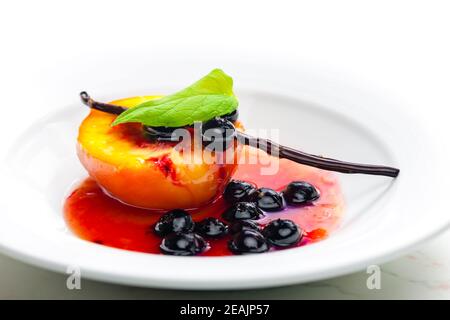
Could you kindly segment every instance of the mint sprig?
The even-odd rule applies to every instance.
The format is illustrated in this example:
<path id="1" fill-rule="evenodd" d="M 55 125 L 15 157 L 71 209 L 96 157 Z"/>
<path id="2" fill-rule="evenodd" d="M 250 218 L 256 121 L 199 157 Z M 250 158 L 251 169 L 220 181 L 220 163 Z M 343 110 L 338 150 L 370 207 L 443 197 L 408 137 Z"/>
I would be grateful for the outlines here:
<path id="1" fill-rule="evenodd" d="M 232 90 L 233 82 L 232 78 L 219 69 L 214 69 L 210 73 L 186 88 L 176 93 L 166 96 L 162 98 L 148 101 L 127 110 L 118 116 L 112 124 L 114 126 L 121 123 L 134 122 L 142 123 L 144 125 L 156 127 L 160 126 L 173 127 L 180 127 L 192 124 L 197 121 L 204 121 L 233 112 L 238 107 L 238 101 Z"/>

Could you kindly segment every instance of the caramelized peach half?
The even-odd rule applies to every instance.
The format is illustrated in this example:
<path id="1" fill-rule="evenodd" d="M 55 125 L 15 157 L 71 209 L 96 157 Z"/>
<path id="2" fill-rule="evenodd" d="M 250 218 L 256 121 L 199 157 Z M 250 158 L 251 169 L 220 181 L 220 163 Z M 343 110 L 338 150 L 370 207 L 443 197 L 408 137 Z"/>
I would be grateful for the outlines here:
<path id="1" fill-rule="evenodd" d="M 237 161 L 228 161 L 224 164 L 218 161 L 192 161 L 192 157 L 185 157 L 179 149 L 174 147 L 174 143 L 159 142 L 151 141 L 144 137 L 141 124 L 132 123 L 121 124 L 113 127 L 110 125 L 117 116 L 96 110 L 91 110 L 80 126 L 77 145 L 79 159 L 90 175 L 107 193 L 124 203 L 143 208 L 167 210 L 177 208 L 197 208 L 213 200 L 223 189 L 230 179 L 237 167 Z M 110 103 L 129 108 L 148 100 L 158 98 L 151 96 L 121 99 Z M 233 149 L 232 159 L 237 159 L 237 150 Z M 207 152 L 201 149 L 201 153 Z"/>

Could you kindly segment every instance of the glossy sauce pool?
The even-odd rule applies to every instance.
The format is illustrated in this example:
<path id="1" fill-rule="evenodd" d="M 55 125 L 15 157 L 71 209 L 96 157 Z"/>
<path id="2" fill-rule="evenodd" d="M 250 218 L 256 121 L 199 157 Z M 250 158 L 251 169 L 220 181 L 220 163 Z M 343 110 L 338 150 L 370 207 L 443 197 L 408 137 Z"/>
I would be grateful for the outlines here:
<path id="1" fill-rule="evenodd" d="M 81 183 L 68 197 L 64 205 L 64 211 L 65 219 L 70 229 L 81 238 L 99 244 L 122 249 L 150 253 L 160 253 L 159 247 L 161 239 L 152 232 L 154 224 L 164 212 L 154 211 L 128 206 L 105 194 L 95 181 L 89 178 Z M 262 175 L 261 168 L 267 168 L 267 164 L 240 164 L 238 169 L 233 178 L 250 182 L 260 187 L 268 187 L 280 191 L 290 182 L 296 180 L 306 181 L 314 185 L 320 192 L 320 198 L 311 204 L 298 207 L 287 207 L 284 211 L 265 213 L 265 217 L 257 221 L 262 226 L 273 220 L 280 218 L 293 220 L 303 231 L 304 236 L 301 242 L 294 247 L 301 246 L 324 239 L 339 226 L 343 214 L 344 204 L 342 193 L 336 175 L 330 172 L 298 164 L 285 159 L 277 160 L 279 166 L 276 174 Z M 225 201 L 220 197 L 208 205 L 198 209 L 190 210 L 194 221 L 199 221 L 207 217 L 215 217 L 221 219 L 221 215 L 227 207 Z M 207 239 L 210 248 L 199 256 L 225 256 L 232 255 L 227 246 L 230 235 L 219 239 Z M 271 161 L 276 160 L 270 156 Z"/>

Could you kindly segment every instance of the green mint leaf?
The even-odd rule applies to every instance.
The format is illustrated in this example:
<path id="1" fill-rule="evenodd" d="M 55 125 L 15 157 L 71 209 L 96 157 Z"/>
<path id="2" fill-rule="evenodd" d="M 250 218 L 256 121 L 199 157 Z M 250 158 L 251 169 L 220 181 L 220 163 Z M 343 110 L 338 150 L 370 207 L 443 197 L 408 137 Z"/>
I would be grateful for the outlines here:
<path id="1" fill-rule="evenodd" d="M 158 126 L 179 127 L 193 124 L 196 121 L 204 121 L 233 112 L 238 107 L 238 101 L 234 95 L 232 88 L 233 84 L 232 78 L 219 69 L 215 69 L 207 75 L 190 86 L 174 94 L 166 96 L 162 98 L 148 101 L 127 110 L 118 116 L 112 124 L 113 126 L 121 123 L 134 122 L 142 123 L 144 125 L 156 127 Z"/>

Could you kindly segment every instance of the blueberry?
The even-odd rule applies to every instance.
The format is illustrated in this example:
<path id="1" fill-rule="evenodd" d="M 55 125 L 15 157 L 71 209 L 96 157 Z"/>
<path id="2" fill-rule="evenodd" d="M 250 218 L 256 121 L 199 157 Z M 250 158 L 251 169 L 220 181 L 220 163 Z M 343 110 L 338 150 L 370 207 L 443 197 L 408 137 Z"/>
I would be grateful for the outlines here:
<path id="1" fill-rule="evenodd" d="M 202 140 L 204 145 L 206 149 L 213 150 L 217 152 L 224 151 L 234 144 L 235 130 L 233 123 L 227 120 L 217 117 L 202 124 Z"/>
<path id="2" fill-rule="evenodd" d="M 171 233 L 165 237 L 162 241 L 160 245 L 160 249 L 163 254 L 181 256 L 190 256 L 195 255 L 202 252 L 207 248 L 207 244 L 205 240 L 200 236 L 194 233 Z"/>
<path id="3" fill-rule="evenodd" d="M 290 205 L 299 205 L 303 204 L 317 200 L 320 196 L 319 192 L 314 186 L 307 182 L 301 181 L 293 181 L 287 186 L 283 192 L 283 195 L 286 201 Z"/>
<path id="4" fill-rule="evenodd" d="M 260 188 L 255 191 L 250 195 L 251 201 L 255 202 L 260 209 L 267 211 L 280 211 L 285 207 L 285 203 L 283 198 L 281 194 L 274 190 L 269 188 Z"/>
<path id="5" fill-rule="evenodd" d="M 261 233 L 253 230 L 243 230 L 234 236 L 233 239 L 228 242 L 228 246 L 231 251 L 236 254 L 259 253 L 267 252 L 271 248 L 268 242 Z"/>
<path id="6" fill-rule="evenodd" d="M 245 220 L 249 219 L 254 220 L 261 218 L 263 215 L 262 211 L 253 203 L 249 202 L 240 202 L 235 204 L 225 211 L 222 215 L 223 218 L 228 221 Z"/>
<path id="7" fill-rule="evenodd" d="M 213 237 L 215 238 L 220 237 L 226 234 L 228 228 L 224 223 L 219 220 L 215 218 L 210 217 L 203 220 L 197 223 L 196 224 L 195 229 L 196 231 L 204 236 L 209 237 Z"/>
<path id="8" fill-rule="evenodd" d="M 225 189 L 223 195 L 225 200 L 228 202 L 233 204 L 237 202 L 248 201 L 249 197 L 250 194 L 256 190 L 256 188 L 251 184 L 250 183 L 238 180 L 233 180 L 228 183 L 228 184 Z"/>
<path id="9" fill-rule="evenodd" d="M 243 230 L 254 230 L 259 232 L 261 230 L 260 229 L 259 225 L 251 220 L 240 220 L 232 223 L 229 227 L 229 233 L 233 235 L 238 233 L 242 231 Z"/>
<path id="10" fill-rule="evenodd" d="M 294 222 L 290 220 L 277 219 L 269 223 L 264 229 L 262 233 L 272 245 L 281 247 L 285 247 L 293 245 L 297 243 L 301 240 L 302 236 L 302 232 Z"/>
<path id="11" fill-rule="evenodd" d="M 155 225 L 154 230 L 157 235 L 161 236 L 165 236 L 171 233 L 178 232 L 189 232 L 193 231 L 194 227 L 194 223 L 191 216 L 185 211 L 181 209 L 175 209 L 170 211 L 163 215 Z"/>
<path id="12" fill-rule="evenodd" d="M 221 116 L 220 118 L 227 120 L 231 122 L 233 122 L 237 121 L 239 114 L 237 108 L 236 110 L 228 114 Z"/>

